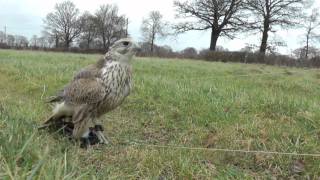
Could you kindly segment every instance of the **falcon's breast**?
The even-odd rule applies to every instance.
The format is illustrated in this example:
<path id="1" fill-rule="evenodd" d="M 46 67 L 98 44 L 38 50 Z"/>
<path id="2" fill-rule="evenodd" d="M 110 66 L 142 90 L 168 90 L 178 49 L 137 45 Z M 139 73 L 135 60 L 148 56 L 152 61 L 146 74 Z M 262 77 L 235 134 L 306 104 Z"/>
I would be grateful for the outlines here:
<path id="1" fill-rule="evenodd" d="M 125 64 L 115 61 L 109 61 L 111 62 L 107 62 L 105 66 L 101 69 L 101 79 L 100 77 L 101 82 L 105 88 L 105 94 L 104 103 L 107 109 L 113 109 L 119 105 L 121 104 L 125 97 L 129 95 L 132 88 L 131 79 L 132 74 L 131 72 L 131 68 L 129 65 Z"/>

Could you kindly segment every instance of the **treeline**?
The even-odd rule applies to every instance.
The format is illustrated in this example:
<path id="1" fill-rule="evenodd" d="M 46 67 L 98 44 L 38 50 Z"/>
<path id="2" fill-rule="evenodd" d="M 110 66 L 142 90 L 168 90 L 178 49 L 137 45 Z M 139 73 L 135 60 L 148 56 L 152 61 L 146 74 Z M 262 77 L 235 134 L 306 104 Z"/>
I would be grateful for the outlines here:
<path id="1" fill-rule="evenodd" d="M 173 51 L 170 46 L 159 46 L 155 45 L 153 53 L 150 50 L 151 45 L 147 43 L 141 43 L 142 51 L 138 53 L 138 56 L 147 57 L 153 56 L 155 57 L 168 58 L 185 59 L 202 60 L 214 62 L 224 62 L 247 63 L 252 63 L 272 65 L 282 66 L 299 67 L 307 67 L 311 68 L 313 67 L 320 68 L 320 50 L 313 47 L 310 48 L 310 53 L 308 58 L 305 58 L 305 48 L 301 48 L 294 50 L 292 55 L 283 55 L 276 53 L 269 53 L 265 55 L 261 54 L 259 51 L 255 51 L 250 47 L 246 47 L 234 52 L 230 51 L 227 49 L 220 46 L 216 46 L 216 51 L 212 51 L 209 49 L 205 49 L 198 51 L 192 47 L 188 47 L 181 51 Z"/>
<path id="2" fill-rule="evenodd" d="M 46 50 L 48 49 L 60 51 L 72 51 L 95 52 L 99 51 L 103 52 L 107 51 L 113 43 L 119 39 L 128 36 L 128 19 L 125 15 L 120 15 L 118 11 L 118 7 L 114 5 L 102 5 L 92 14 L 87 11 L 81 14 L 75 4 L 70 1 L 66 1 L 56 5 L 54 11 L 48 14 L 44 20 L 44 24 L 45 28 L 42 33 L 41 38 L 35 35 L 29 40 L 23 36 L 16 36 L 3 33 L 5 32 L 0 31 L 0 48 L 15 48 L 42 49 Z"/>
<path id="3" fill-rule="evenodd" d="M 189 0 L 187 1 L 174 1 L 174 5 L 176 12 L 176 18 L 180 19 L 179 23 L 167 22 L 159 11 L 151 11 L 143 20 L 141 26 L 141 32 L 142 40 L 141 45 L 143 50 L 138 54 L 141 56 L 154 56 L 176 58 L 203 59 L 211 61 L 254 63 L 262 63 L 283 65 L 308 66 L 317 66 L 316 59 L 319 59 L 319 50 L 314 46 L 320 40 L 320 19 L 318 8 L 312 8 L 312 0 L 230 0 L 218 1 L 196 0 Z M 115 41 L 121 38 L 131 36 L 128 32 L 129 20 L 127 16 L 119 14 L 117 5 L 111 5 L 107 4 L 99 6 L 94 13 L 86 12 L 81 13 L 72 1 L 64 1 L 64 2 L 56 4 L 55 9 L 44 18 L 44 28 L 41 37 L 35 35 L 29 39 L 20 35 L 13 35 L 0 31 L 0 48 L 8 48 L 59 51 L 66 51 L 88 53 L 105 53 Z M 169 46 L 158 46 L 156 43 L 159 39 L 177 35 L 191 30 L 211 31 L 210 44 L 208 49 L 198 51 L 192 47 L 176 52 Z M 277 46 L 286 46 L 286 43 L 278 40 L 272 42 L 269 37 L 271 33 L 283 28 L 287 29 L 292 28 L 300 28 L 304 35 L 297 39 L 304 41 L 302 47 L 292 51 L 291 55 L 287 56 L 281 55 L 277 52 Z M 243 47 L 239 52 L 229 52 L 222 47 L 217 45 L 220 37 L 235 38 L 242 33 L 255 33 L 261 35 L 260 45 Z"/>

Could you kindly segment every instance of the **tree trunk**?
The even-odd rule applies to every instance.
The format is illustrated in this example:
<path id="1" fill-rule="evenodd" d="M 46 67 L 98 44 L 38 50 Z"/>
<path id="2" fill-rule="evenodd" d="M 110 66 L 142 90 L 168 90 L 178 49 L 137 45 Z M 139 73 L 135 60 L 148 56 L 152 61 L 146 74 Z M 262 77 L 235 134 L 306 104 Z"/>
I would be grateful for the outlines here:
<path id="1" fill-rule="evenodd" d="M 65 49 L 68 49 L 70 45 L 70 40 L 71 42 L 70 38 L 70 34 L 68 33 L 66 33 L 65 36 L 64 41 L 65 39 Z"/>
<path id="2" fill-rule="evenodd" d="M 154 41 L 152 39 L 151 44 L 150 50 L 152 54 L 154 50 Z"/>
<path id="3" fill-rule="evenodd" d="M 87 37 L 87 43 L 86 48 L 89 49 L 90 49 L 91 35 L 90 31 Z"/>
<path id="4" fill-rule="evenodd" d="M 68 40 L 66 40 L 65 44 L 65 48 L 68 49 L 70 45 L 70 41 Z"/>
<path id="5" fill-rule="evenodd" d="M 260 49 L 260 54 L 264 55 L 266 54 L 267 46 L 268 36 L 269 28 L 269 24 L 268 22 L 264 22 L 264 27 L 262 37 Z"/>
<path id="6" fill-rule="evenodd" d="M 155 35 L 153 32 L 151 39 L 151 45 L 150 50 L 153 55 L 154 49 L 154 43 Z"/>
<path id="7" fill-rule="evenodd" d="M 102 34 L 103 46 L 104 49 L 107 50 L 106 39 L 107 38 L 103 35 L 105 34 Z"/>
<path id="8" fill-rule="evenodd" d="M 219 31 L 215 31 L 213 28 L 211 34 L 210 49 L 211 51 L 215 51 L 216 49 L 216 47 L 217 41 L 220 35 L 220 32 Z"/>
<path id="9" fill-rule="evenodd" d="M 90 49 L 90 41 L 91 40 L 87 39 L 87 47 L 85 48 Z"/>
<path id="10" fill-rule="evenodd" d="M 307 37 L 306 46 L 305 59 L 308 59 L 309 49 L 309 43 L 310 31 L 308 31 Z"/>
<path id="11" fill-rule="evenodd" d="M 59 39 L 58 35 L 55 35 L 55 48 L 58 48 L 59 44 Z"/>
<path id="12" fill-rule="evenodd" d="M 109 38 L 107 39 L 106 40 L 106 52 L 108 52 L 110 48 L 111 44 L 111 40 Z"/>

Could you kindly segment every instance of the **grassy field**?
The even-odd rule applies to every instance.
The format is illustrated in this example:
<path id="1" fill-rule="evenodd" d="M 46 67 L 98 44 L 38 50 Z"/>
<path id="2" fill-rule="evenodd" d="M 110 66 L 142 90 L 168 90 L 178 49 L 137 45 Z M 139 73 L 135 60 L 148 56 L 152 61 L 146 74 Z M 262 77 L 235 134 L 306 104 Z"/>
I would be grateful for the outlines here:
<path id="1" fill-rule="evenodd" d="M 134 62 L 134 89 L 132 93 L 120 107 L 104 117 L 105 133 L 112 139 L 113 145 L 93 147 L 87 150 L 79 149 L 78 145 L 58 135 L 38 132 L 36 126 L 50 115 L 51 107 L 44 103 L 45 98 L 53 95 L 69 81 L 74 73 L 82 67 L 94 62 L 101 55 L 93 55 L 0 50 L 0 179 L 156 179 L 210 179 L 214 177 L 221 179 L 287 178 L 291 177 L 304 178 L 320 178 L 320 157 L 315 157 L 211 151 L 204 148 L 218 148 L 305 153 L 320 153 L 320 71 L 315 69 L 302 69 L 256 65 L 234 64 L 184 60 L 172 60 L 152 58 L 137 58 Z M 189 149 L 173 148 L 174 146 L 195 147 L 204 149 Z M 295 170 L 299 165 L 304 169 L 300 174 Z M 170 147 L 154 147 L 146 145 L 167 145 Z"/>

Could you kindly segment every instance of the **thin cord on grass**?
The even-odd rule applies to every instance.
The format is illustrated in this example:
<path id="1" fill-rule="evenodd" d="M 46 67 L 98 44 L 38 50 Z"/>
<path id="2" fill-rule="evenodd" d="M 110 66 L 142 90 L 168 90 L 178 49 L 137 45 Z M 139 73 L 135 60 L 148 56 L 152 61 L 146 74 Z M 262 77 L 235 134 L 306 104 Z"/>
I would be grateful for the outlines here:
<path id="1" fill-rule="evenodd" d="M 239 150 L 223 148 L 212 148 L 194 147 L 190 147 L 171 145 L 157 145 L 140 143 L 134 142 L 135 143 L 131 143 L 131 145 L 136 146 L 142 146 L 156 148 L 178 149 L 193 150 L 207 151 L 218 152 L 227 152 L 240 153 L 259 154 L 268 154 L 277 155 L 296 156 L 303 156 L 316 157 L 320 157 L 320 154 L 314 153 L 305 153 L 287 152 L 268 151 L 250 150 Z"/>
<path id="2" fill-rule="evenodd" d="M 218 77 L 224 77 L 228 78 L 241 77 L 254 77 L 252 78 L 259 76 L 275 75 L 285 75 L 289 72 L 281 72 L 277 73 L 272 72 L 274 73 L 269 73 L 253 74 L 247 74 L 231 75 L 220 75 L 209 77 L 204 77 L 192 78 L 188 78 L 188 80 L 204 80 L 210 79 Z M 291 73 L 299 73 L 297 72 L 290 72 Z"/>

